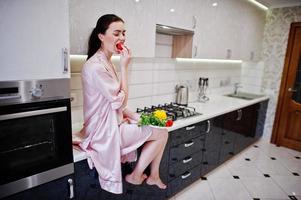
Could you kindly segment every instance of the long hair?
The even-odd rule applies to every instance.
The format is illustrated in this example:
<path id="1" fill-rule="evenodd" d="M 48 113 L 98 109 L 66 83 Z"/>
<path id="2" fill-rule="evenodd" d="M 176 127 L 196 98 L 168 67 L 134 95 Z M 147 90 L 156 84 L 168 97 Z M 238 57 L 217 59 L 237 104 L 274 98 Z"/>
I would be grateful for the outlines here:
<path id="1" fill-rule="evenodd" d="M 88 55 L 87 60 L 96 53 L 96 52 L 101 46 L 101 42 L 97 35 L 100 33 L 104 35 L 109 26 L 112 22 L 117 22 L 119 21 L 124 22 L 121 18 L 113 14 L 107 14 L 102 16 L 98 19 L 96 26 L 93 30 L 90 36 L 88 44 Z"/>

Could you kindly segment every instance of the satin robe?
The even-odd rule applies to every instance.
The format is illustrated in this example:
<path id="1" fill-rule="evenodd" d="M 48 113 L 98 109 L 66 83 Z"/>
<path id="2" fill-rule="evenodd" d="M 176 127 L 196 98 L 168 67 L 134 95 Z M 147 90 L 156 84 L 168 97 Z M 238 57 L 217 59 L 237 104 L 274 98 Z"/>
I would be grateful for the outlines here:
<path id="1" fill-rule="evenodd" d="M 122 107 L 125 98 L 125 94 L 121 87 L 116 69 L 111 66 L 106 57 L 100 50 L 89 59 L 85 63 L 82 70 L 82 78 L 84 109 L 84 139 L 79 145 L 86 153 L 89 166 L 91 169 L 95 167 L 99 175 L 100 186 L 107 191 L 118 194 L 122 193 L 122 183 L 121 162 L 132 161 L 136 161 L 136 149 L 144 143 L 151 134 L 152 130 L 149 126 L 142 127 L 138 127 L 137 124 L 130 124 L 127 122 L 123 122 L 123 112 L 126 108 Z"/>

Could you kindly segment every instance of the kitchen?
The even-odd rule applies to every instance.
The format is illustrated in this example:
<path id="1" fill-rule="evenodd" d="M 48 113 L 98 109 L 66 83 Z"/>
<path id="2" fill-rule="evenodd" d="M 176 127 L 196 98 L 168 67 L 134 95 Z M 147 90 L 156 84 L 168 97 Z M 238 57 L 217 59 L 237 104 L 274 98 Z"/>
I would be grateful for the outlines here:
<path id="1" fill-rule="evenodd" d="M 122 1 L 90 1 L 89 3 L 75 0 L 65 1 L 50 1 L 41 3 L 37 1 L 22 2 L 10 1 L 1 1 L 1 44 L 6 48 L 1 48 L 2 56 L 0 81 L 23 80 L 70 79 L 70 85 L 72 132 L 75 133 L 81 128 L 83 120 L 80 75 L 82 65 L 86 57 L 87 40 L 97 18 L 106 13 L 114 13 L 125 19 L 127 31 L 127 43 L 134 52 L 129 74 L 130 88 L 129 106 L 132 110 L 176 101 L 176 84 L 189 86 L 189 106 L 195 107 L 196 111 L 203 114 L 185 120 L 179 119 L 169 131 L 175 131 L 183 127 L 202 122 L 208 127 L 207 120 L 269 100 L 261 140 L 252 148 L 246 149 L 201 178 L 209 180 L 198 180 L 190 186 L 171 193 L 167 198 L 176 199 L 201 199 L 201 195 L 206 199 L 235 199 L 236 195 L 235 191 L 242 191 L 239 199 L 274 199 L 301 198 L 296 187 L 300 181 L 296 175 L 288 176 L 287 172 L 301 173 L 300 161 L 296 158 L 294 162 L 285 160 L 285 167 L 281 159 L 294 153 L 294 157 L 301 157 L 299 152 L 270 144 L 273 129 L 282 72 L 291 22 L 301 22 L 300 2 L 292 0 L 290 5 L 273 5 L 267 10 L 256 5 L 249 1 L 203 1 L 191 0 L 184 3 L 176 0 L 162 1 L 136 1 L 132 0 Z M 76 196 L 82 183 L 77 178 L 78 168 L 82 168 L 80 172 L 91 183 L 89 200 L 102 195 L 97 192 L 97 179 L 92 179 L 94 171 L 89 171 L 85 165 L 76 165 L 83 162 L 86 156 L 74 148 L 75 178 L 67 178 L 68 186 L 67 197 Z M 175 34 L 161 34 L 156 25 L 164 25 L 194 34 L 185 34 L 188 47 L 182 47 L 177 53 L 174 49 Z M 240 84 L 237 92 L 262 93 L 267 96 L 250 101 L 222 96 L 233 92 L 235 82 Z M 200 90 L 199 85 L 199 77 L 208 78 L 208 87 L 204 93 L 208 100 L 198 103 Z M 232 170 L 240 167 L 246 169 L 253 175 L 239 175 L 240 179 L 231 178 L 239 172 Z M 127 198 L 141 199 L 141 194 L 129 186 Z M 46 94 L 47 87 L 43 84 L 33 84 L 38 95 L 42 90 Z M 163 198 L 159 195 L 151 196 L 157 190 L 146 189 L 142 191 L 150 195 L 142 198 Z M 253 190 L 256 184 L 272 186 L 264 191 Z M 296 184 L 281 185 L 278 180 L 288 180 Z M 258 173 L 270 175 L 274 179 L 263 179 Z M 264 155 L 275 158 L 272 163 L 263 159 Z M 235 161 L 243 158 L 252 160 L 239 163 Z M 113 62 L 118 66 L 118 57 L 114 57 Z M 279 163 L 279 168 L 272 168 L 273 163 Z M 254 157 L 263 163 L 252 162 Z M 41 191 L 48 191 L 41 184 Z M 53 87 L 63 89 L 62 85 Z M 73 134 L 73 140 L 79 139 Z M 74 195 L 70 190 L 74 186 Z M 247 184 L 248 179 L 254 184 Z M 213 128 L 215 120 L 211 122 Z M 31 188 L 26 195 L 30 195 Z M 18 54 L 17 58 L 11 57 Z M 70 179 L 75 182 L 70 184 Z M 241 183 L 238 187 L 237 180 Z"/>

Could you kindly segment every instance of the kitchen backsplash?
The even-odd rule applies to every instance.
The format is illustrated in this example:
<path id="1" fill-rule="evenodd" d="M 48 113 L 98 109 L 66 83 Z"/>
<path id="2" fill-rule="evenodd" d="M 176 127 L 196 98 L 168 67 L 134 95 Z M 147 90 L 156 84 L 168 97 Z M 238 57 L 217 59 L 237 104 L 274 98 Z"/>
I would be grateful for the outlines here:
<path id="1" fill-rule="evenodd" d="M 264 63 L 261 61 L 259 62 L 244 62 L 242 63 L 241 74 L 241 82 L 242 88 L 239 90 L 252 93 L 261 93 L 262 81 L 264 67 Z"/>
<path id="2" fill-rule="evenodd" d="M 187 84 L 189 87 L 189 101 L 196 101 L 198 92 L 198 77 L 209 77 L 209 83 L 208 96 L 215 94 L 220 94 L 233 92 L 233 84 L 237 82 L 241 82 L 242 68 L 241 66 L 247 70 L 254 70 L 254 77 L 260 70 L 260 64 L 245 64 L 230 62 L 213 62 L 197 61 L 193 60 L 189 61 L 178 61 L 174 59 L 166 58 L 133 58 L 132 63 L 129 68 L 129 98 L 128 107 L 135 111 L 137 107 L 141 107 L 165 103 L 174 102 L 175 100 L 175 86 L 178 84 Z M 82 123 L 83 119 L 82 102 L 82 92 L 80 72 L 83 64 L 86 58 L 85 56 L 71 56 L 71 96 L 74 98 L 72 102 L 72 124 Z M 251 87 L 256 89 L 258 85 L 253 81 L 259 81 L 254 79 L 251 83 L 246 85 L 246 88 Z M 118 59 L 113 59 L 113 62 L 119 70 Z M 250 66 L 256 66 L 253 68 Z"/>

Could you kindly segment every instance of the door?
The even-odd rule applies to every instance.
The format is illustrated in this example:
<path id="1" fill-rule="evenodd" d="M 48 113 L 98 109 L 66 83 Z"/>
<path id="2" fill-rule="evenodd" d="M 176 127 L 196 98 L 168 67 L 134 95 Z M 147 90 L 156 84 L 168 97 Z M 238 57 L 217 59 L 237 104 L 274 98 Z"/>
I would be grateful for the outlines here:
<path id="1" fill-rule="evenodd" d="M 288 45 L 286 55 L 284 70 L 281 84 L 281 88 L 279 96 L 279 100 L 274 127 L 272 142 L 274 142 L 278 145 L 284 146 L 290 148 L 301 151 L 301 23 L 292 23 L 290 31 Z"/>

